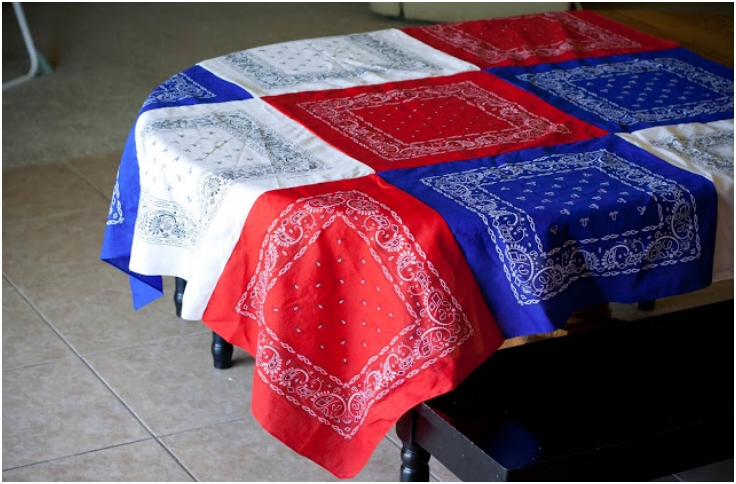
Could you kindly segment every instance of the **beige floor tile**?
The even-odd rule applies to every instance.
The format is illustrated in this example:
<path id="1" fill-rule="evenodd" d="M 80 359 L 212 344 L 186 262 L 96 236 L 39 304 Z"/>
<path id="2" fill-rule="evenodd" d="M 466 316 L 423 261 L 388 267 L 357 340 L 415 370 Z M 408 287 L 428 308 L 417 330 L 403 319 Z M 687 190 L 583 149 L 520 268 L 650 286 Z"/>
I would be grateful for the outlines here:
<path id="1" fill-rule="evenodd" d="M 254 419 L 250 418 L 234 422 L 195 430 L 165 437 L 162 440 L 199 481 L 239 481 L 260 482 L 267 481 L 335 482 L 339 480 L 323 468 L 298 454 L 266 432 Z M 400 473 L 400 456 L 398 448 L 388 439 L 383 439 L 364 469 L 352 481 L 375 482 L 398 482 Z"/>
<path id="2" fill-rule="evenodd" d="M 28 286 L 62 280 L 80 274 L 92 273 L 107 265 L 98 259 L 104 234 L 108 207 L 106 203 L 98 198 L 94 204 L 95 208 L 52 215 L 46 215 L 12 221 L 3 220 L 2 233 L 3 272 L 16 286 Z"/>
<path id="3" fill-rule="evenodd" d="M 9 290 L 13 290 L 15 289 L 11 284 L 6 278 L 3 274 L 2 281 L 2 290 L 4 291 Z"/>
<path id="4" fill-rule="evenodd" d="M 133 308 L 128 276 L 111 266 L 104 265 L 96 274 L 69 278 L 62 283 L 38 285 L 22 289 L 29 299 L 82 356 L 133 346 L 160 339 L 206 332 L 207 328 L 201 322 L 184 320 L 176 317 L 173 299 L 173 278 L 166 279 L 170 284 L 164 288 L 165 293 L 163 297 L 135 312 Z"/>
<path id="5" fill-rule="evenodd" d="M 396 430 L 395 425 L 388 433 L 386 437 L 398 447 L 401 447 L 401 442 L 396 432 Z"/>
<path id="6" fill-rule="evenodd" d="M 55 362 L 3 372 L 2 458 L 3 468 L 7 469 L 144 439 L 151 436 L 119 401 L 79 359 L 63 359 Z"/>
<path id="7" fill-rule="evenodd" d="M 152 439 L 46 462 L 3 472 L 3 481 L 22 482 L 189 482 L 193 480 L 173 458 L 170 454 Z"/>
<path id="8" fill-rule="evenodd" d="M 106 196 L 111 196 L 116 179 L 117 172 L 120 162 L 122 154 L 122 150 L 109 153 L 72 159 L 65 162 L 73 168 L 81 176 L 88 181 L 99 191 Z"/>
<path id="9" fill-rule="evenodd" d="M 233 367 L 227 370 L 218 370 L 213 367 L 210 351 L 211 333 L 207 332 L 153 343 L 132 348 L 89 356 L 88 361 L 149 427 L 158 435 L 164 435 L 250 416 L 250 400 L 253 372 L 253 359 L 237 348 L 233 358 Z"/>
<path id="10" fill-rule="evenodd" d="M 50 163 L 43 165 L 35 165 L 17 168 L 4 168 L 2 176 L 3 193 L 2 198 L 3 203 L 2 214 L 4 222 L 17 220 L 21 218 L 55 214 L 87 208 L 95 208 L 97 204 L 106 200 L 103 196 L 77 175 L 68 167 L 60 163 Z"/>
<path id="11" fill-rule="evenodd" d="M 4 291 L 2 302 L 2 365 L 4 370 L 22 366 L 28 366 L 68 357 L 76 357 L 65 343 L 16 291 Z"/>

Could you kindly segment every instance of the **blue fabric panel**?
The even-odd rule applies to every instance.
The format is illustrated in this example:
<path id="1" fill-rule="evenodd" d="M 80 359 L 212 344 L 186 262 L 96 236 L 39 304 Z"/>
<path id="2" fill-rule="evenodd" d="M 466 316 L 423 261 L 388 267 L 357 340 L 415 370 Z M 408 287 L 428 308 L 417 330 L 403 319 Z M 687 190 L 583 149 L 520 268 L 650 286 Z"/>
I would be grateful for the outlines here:
<path id="1" fill-rule="evenodd" d="M 716 221 L 717 195 L 711 181 L 680 169 L 612 135 L 596 139 L 560 146 L 523 150 L 497 156 L 379 173 L 384 179 L 428 204 L 443 216 L 456 238 L 476 278 L 485 299 L 507 338 L 555 330 L 563 326 L 573 311 L 604 302 L 632 302 L 652 300 L 700 289 L 711 284 Z"/>
<path id="2" fill-rule="evenodd" d="M 485 70 L 533 93 L 558 108 L 585 121 L 612 132 L 628 132 L 656 126 L 693 122 L 705 122 L 733 118 L 734 112 L 733 70 L 699 56 L 683 48 L 616 56 L 582 59 L 553 64 L 544 64 L 527 67 L 490 68 Z"/>
<path id="3" fill-rule="evenodd" d="M 123 152 L 111 201 L 106 230 L 100 256 L 101 260 L 109 263 L 130 276 L 134 308 L 137 309 L 163 295 L 163 285 L 161 276 L 148 276 L 135 273 L 129 269 L 130 256 L 140 193 L 139 175 L 134 133 L 134 126 L 129 135 Z"/>
<path id="4" fill-rule="evenodd" d="M 221 79 L 202 67 L 195 65 L 171 77 L 154 90 L 145 101 L 140 111 L 139 115 L 147 111 L 158 108 L 224 102 L 249 99 L 253 97 L 249 92 L 235 84 Z"/>

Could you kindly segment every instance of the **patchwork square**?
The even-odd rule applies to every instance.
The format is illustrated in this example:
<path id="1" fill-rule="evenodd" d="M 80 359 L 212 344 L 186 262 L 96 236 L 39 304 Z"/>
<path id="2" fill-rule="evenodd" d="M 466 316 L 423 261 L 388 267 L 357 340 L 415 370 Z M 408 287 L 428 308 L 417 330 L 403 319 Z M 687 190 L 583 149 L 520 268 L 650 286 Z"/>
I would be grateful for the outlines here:
<path id="1" fill-rule="evenodd" d="M 734 272 L 733 228 L 734 212 L 733 202 L 734 196 L 734 120 L 730 119 L 708 123 L 696 123 L 673 125 L 646 129 L 630 133 L 618 134 L 621 138 L 653 154 L 677 167 L 700 175 L 714 184 L 718 197 L 717 216 L 718 220 L 713 269 L 713 281 L 732 279 Z"/>
<path id="2" fill-rule="evenodd" d="M 676 49 L 668 51 L 648 53 L 635 56 L 615 56 L 591 60 L 571 61 L 563 64 L 538 66 L 530 68 L 494 68 L 490 72 L 532 92 L 551 103 L 586 121 L 614 132 L 627 132 L 661 125 L 691 122 L 706 122 L 733 117 L 733 70 L 707 60 L 683 49 Z"/>
<path id="3" fill-rule="evenodd" d="M 244 50 L 201 62 L 199 65 L 219 76 L 241 85 L 256 96 L 272 95 L 297 91 L 331 89 L 409 79 L 447 75 L 468 71 L 478 71 L 478 67 L 437 50 L 395 29 L 374 32 L 291 41 Z"/>
<path id="4" fill-rule="evenodd" d="M 403 31 L 432 46 L 483 68 L 507 66 L 531 65 L 548 62 L 558 62 L 583 57 L 595 57 L 677 47 L 675 42 L 656 38 L 611 21 L 596 13 L 587 11 L 571 12 L 552 12 L 495 19 L 404 28 Z"/>
<path id="5" fill-rule="evenodd" d="M 559 144 L 600 136 L 606 133 L 561 112 L 523 91 L 487 74 L 480 72 L 424 80 L 420 82 L 408 81 L 367 87 L 324 92 L 309 92 L 262 98 L 350 156 L 359 159 L 376 170 L 383 170 L 473 158 L 534 146 Z"/>
<path id="6" fill-rule="evenodd" d="M 142 106 L 141 113 L 154 109 L 169 107 L 216 103 L 250 99 L 252 95 L 240 87 L 216 76 L 199 66 L 193 66 L 173 76 L 162 83 L 147 97 Z"/>
<path id="7" fill-rule="evenodd" d="M 632 302 L 631 297 L 658 299 L 665 294 L 679 294 L 687 284 L 693 290 L 710 283 L 715 229 L 715 190 L 707 180 L 673 167 L 614 136 L 572 144 L 552 155 L 539 148 L 471 161 L 381 173 L 382 177 L 428 204 L 444 217 L 469 261 L 483 293 L 507 338 L 560 328 L 583 299 L 590 304 L 608 301 Z"/>

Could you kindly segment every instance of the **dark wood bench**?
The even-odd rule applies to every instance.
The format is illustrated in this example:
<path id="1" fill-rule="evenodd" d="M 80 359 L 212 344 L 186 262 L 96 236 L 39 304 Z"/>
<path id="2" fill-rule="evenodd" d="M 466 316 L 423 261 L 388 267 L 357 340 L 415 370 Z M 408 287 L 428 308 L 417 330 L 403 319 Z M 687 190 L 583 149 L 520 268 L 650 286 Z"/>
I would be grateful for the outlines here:
<path id="1" fill-rule="evenodd" d="M 734 348 L 733 341 L 733 300 L 632 322 L 612 321 L 603 328 L 497 351 L 454 391 L 418 406 L 401 419 L 396 430 L 403 443 L 401 477 L 403 481 L 428 481 L 430 453 L 463 481 L 646 481 L 733 457 L 734 430 L 733 379 Z"/>

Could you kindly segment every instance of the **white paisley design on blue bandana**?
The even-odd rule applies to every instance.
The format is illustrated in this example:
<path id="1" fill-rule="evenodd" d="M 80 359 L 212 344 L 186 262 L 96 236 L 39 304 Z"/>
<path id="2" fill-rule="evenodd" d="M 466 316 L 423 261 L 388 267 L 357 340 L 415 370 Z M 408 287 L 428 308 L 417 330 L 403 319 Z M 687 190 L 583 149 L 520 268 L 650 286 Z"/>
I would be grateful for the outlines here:
<path id="1" fill-rule="evenodd" d="M 652 268 L 691 261 L 701 257 L 701 247 L 694 196 L 683 186 L 604 149 L 589 152 L 546 156 L 530 161 L 503 164 L 497 167 L 483 167 L 455 173 L 420 179 L 424 184 L 478 216 L 486 227 L 516 299 L 520 305 L 536 304 L 560 294 L 573 282 L 584 277 L 630 274 Z M 635 204 L 639 219 L 626 223 L 614 207 Z M 599 213 L 591 218 L 589 208 Z"/>
<path id="2" fill-rule="evenodd" d="M 641 122 L 650 123 L 660 123 L 707 114 L 722 113 L 733 113 L 734 107 L 733 93 L 734 87 L 733 81 L 713 74 L 701 68 L 674 58 L 657 58 L 652 60 L 640 59 L 566 69 L 559 69 L 533 74 L 521 74 L 516 77 L 560 97 L 582 109 L 596 114 L 606 120 L 630 127 Z"/>
<path id="3" fill-rule="evenodd" d="M 107 225 L 114 225 L 123 223 L 124 221 L 122 206 L 120 199 L 120 195 L 119 182 L 117 178 L 115 184 L 113 191 L 111 202 L 108 215 Z"/>
<path id="4" fill-rule="evenodd" d="M 187 75 L 183 73 L 179 73 L 166 81 L 156 88 L 143 103 L 143 107 L 153 104 L 164 103 L 172 103 L 181 101 L 185 99 L 194 98 L 205 99 L 214 98 L 216 94 L 207 89 Z"/>

